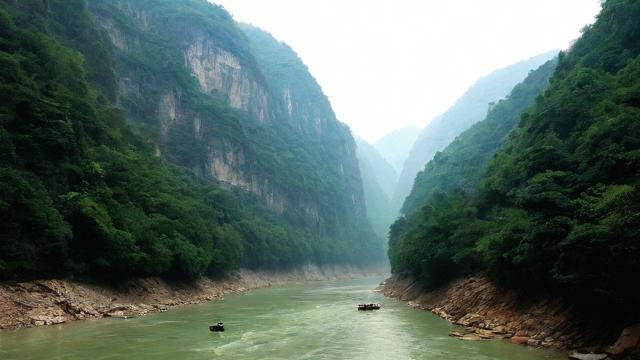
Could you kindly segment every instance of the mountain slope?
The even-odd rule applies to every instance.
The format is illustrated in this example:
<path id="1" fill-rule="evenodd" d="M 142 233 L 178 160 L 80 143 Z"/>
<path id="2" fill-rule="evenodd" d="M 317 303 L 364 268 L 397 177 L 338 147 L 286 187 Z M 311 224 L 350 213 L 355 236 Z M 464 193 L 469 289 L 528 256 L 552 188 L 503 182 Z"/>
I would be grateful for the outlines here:
<path id="1" fill-rule="evenodd" d="M 392 207 L 399 212 L 406 197 L 410 192 L 416 175 L 435 154 L 443 149 L 461 133 L 477 122 L 483 119 L 486 115 L 491 103 L 494 103 L 508 95 L 512 88 L 524 79 L 530 71 L 557 55 L 557 51 L 552 51 L 495 71 L 479 80 L 449 109 L 443 114 L 432 120 L 420 133 L 411 150 L 409 155 L 404 164 L 392 200 Z"/>
<path id="2" fill-rule="evenodd" d="M 418 136 L 420 129 L 415 126 L 407 126 L 407 127 L 390 132 L 379 139 L 372 144 L 376 149 L 394 168 L 396 173 L 401 173 L 403 165 L 409 154 L 410 150 Z M 390 190 L 392 192 L 396 189 L 394 188 Z"/>
<path id="3" fill-rule="evenodd" d="M 607 321 L 616 332 L 626 325 L 640 321 L 637 305 L 640 299 L 634 276 L 640 271 L 638 237 L 640 233 L 640 189 L 639 184 L 640 150 L 640 43 L 636 40 L 640 30 L 640 2 L 625 0 L 607 0 L 595 24 L 584 30 L 582 37 L 567 52 L 560 55 L 558 66 L 547 89 L 536 101 L 535 106 L 524 115 L 506 143 L 490 161 L 477 195 L 473 197 L 459 197 L 421 208 L 422 225 L 407 226 L 407 219 L 395 223 L 396 241 L 391 252 L 396 272 L 419 274 L 427 285 L 437 285 L 469 270 L 487 272 L 499 285 L 560 295 L 589 316 L 603 308 L 608 308 Z M 411 255 L 416 247 L 426 249 L 426 253 Z"/>
<path id="4" fill-rule="evenodd" d="M 242 31 L 221 8 L 196 0 L 167 1 L 94 0 L 90 2 L 91 10 L 114 44 L 120 82 L 125 84 L 120 97 L 124 109 L 134 121 L 145 124 L 159 149 L 170 160 L 190 168 L 202 178 L 215 179 L 252 192 L 263 198 L 267 206 L 301 226 L 312 228 L 322 234 L 341 237 L 365 211 L 354 142 L 348 129 L 336 120 L 328 101 L 303 64 L 289 47 L 258 31 Z"/>
<path id="5" fill-rule="evenodd" d="M 362 178 L 367 211 L 367 215 L 374 229 L 379 236 L 386 238 L 389 226 L 393 219 L 393 215 L 390 211 L 390 200 L 385 189 L 389 189 L 393 187 L 394 183 L 390 183 L 388 179 L 395 176 L 394 170 L 376 150 L 372 145 L 368 143 L 363 139 L 356 137 L 357 152 L 356 152 L 360 166 L 360 171 Z M 387 179 L 386 183 L 379 180 L 381 179 Z"/>
<path id="6" fill-rule="evenodd" d="M 390 200 L 392 191 L 397 181 L 397 174 L 394 169 L 384 157 L 378 152 L 376 148 L 363 139 L 356 136 L 357 153 L 359 159 L 366 159 L 371 165 L 373 167 L 374 173 L 381 188 L 388 199 Z"/>
<path id="7" fill-rule="evenodd" d="M 523 112 L 534 104 L 536 97 L 547 87 L 549 80 L 557 65 L 557 60 L 552 60 L 531 72 L 523 82 L 517 85 L 505 99 L 500 101 L 490 110 L 485 119 L 477 123 L 458 137 L 425 166 L 425 170 L 418 174 L 411 193 L 405 202 L 403 211 L 406 215 L 395 222 L 390 239 L 390 256 L 392 265 L 396 272 L 407 272 L 420 279 L 429 287 L 439 286 L 456 276 L 466 274 L 477 266 L 477 259 L 461 251 L 457 253 L 458 248 L 466 246 L 476 238 L 481 226 L 462 226 L 476 212 L 470 204 L 470 200 L 477 196 L 479 184 L 487 170 L 488 162 L 505 143 L 509 135 L 520 119 Z M 454 251 L 460 257 L 453 260 Z M 455 231 L 463 227 L 465 231 Z"/>
<path id="8" fill-rule="evenodd" d="M 460 192 L 471 192 L 478 187 L 488 161 L 504 144 L 509 134 L 518 122 L 523 111 L 533 105 L 536 97 L 545 89 L 557 65 L 557 58 L 544 64 L 539 68 L 531 72 L 524 81 L 516 86 L 506 98 L 497 102 L 488 113 L 485 119 L 477 123 L 461 134 L 441 152 L 437 153 L 434 157 L 417 176 L 411 192 L 405 200 L 402 210 L 403 214 L 410 215 L 414 213 L 425 204 L 430 203 L 435 196 Z"/>
<path id="9" fill-rule="evenodd" d="M 74 275 L 120 277 L 158 275 L 189 279 L 206 273 L 216 276 L 239 266 L 262 267 L 284 267 L 298 264 L 342 262 L 361 263 L 379 260 L 382 247 L 364 218 L 365 206 L 353 139 L 346 127 L 335 119 L 326 100 L 304 66 L 289 49 L 291 83 L 318 91 L 291 90 L 291 103 L 281 97 L 266 58 L 254 55 L 260 51 L 222 8 L 200 0 L 116 1 L 97 0 L 9 1 L 0 1 L 3 94 L 0 104 L 2 164 L 0 211 L 6 220 L 0 230 L 3 239 L 12 239 L 0 245 L 0 267 L 3 278 Z M 288 103 L 295 109 L 306 109 L 308 116 L 287 112 Z"/>

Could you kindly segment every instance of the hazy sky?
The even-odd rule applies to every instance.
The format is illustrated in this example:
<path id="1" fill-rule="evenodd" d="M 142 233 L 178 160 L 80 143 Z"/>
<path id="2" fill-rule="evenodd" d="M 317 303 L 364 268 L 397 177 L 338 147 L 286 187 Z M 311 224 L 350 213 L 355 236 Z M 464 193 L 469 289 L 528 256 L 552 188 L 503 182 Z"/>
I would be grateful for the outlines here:
<path id="1" fill-rule="evenodd" d="M 567 48 L 586 24 L 592 23 L 600 8 L 600 0 L 212 0 L 231 12 L 236 20 L 250 23 L 270 32 L 277 38 L 288 43 L 308 66 L 329 98 L 339 119 L 349 125 L 355 133 L 370 141 L 375 140 L 389 131 L 412 124 L 422 127 L 435 116 L 445 111 L 477 79 L 493 70 L 550 50 Z"/>

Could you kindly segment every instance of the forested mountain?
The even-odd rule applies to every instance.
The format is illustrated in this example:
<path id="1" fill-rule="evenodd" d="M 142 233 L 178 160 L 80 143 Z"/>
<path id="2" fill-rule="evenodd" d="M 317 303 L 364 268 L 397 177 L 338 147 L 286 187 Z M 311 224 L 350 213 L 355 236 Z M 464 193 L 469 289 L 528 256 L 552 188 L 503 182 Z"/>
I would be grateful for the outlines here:
<path id="1" fill-rule="evenodd" d="M 365 140 L 356 136 L 355 138 L 357 149 L 357 154 L 359 159 L 363 159 L 369 162 L 373 169 L 378 183 L 386 196 L 390 201 L 391 195 L 390 193 L 397 182 L 397 174 L 391 164 L 381 155 L 377 149 Z"/>
<path id="2" fill-rule="evenodd" d="M 374 229 L 380 237 L 387 238 L 388 228 L 394 218 L 390 208 L 390 198 L 385 190 L 392 189 L 395 184 L 394 180 L 397 175 L 392 167 L 377 151 L 373 146 L 361 138 L 356 137 L 357 155 L 360 166 L 360 171 L 362 179 L 367 212 L 367 215 Z"/>
<path id="3" fill-rule="evenodd" d="M 483 120 L 492 104 L 507 96 L 514 86 L 523 80 L 531 70 L 535 69 L 558 54 L 558 51 L 552 51 L 506 67 L 495 71 L 479 80 L 465 92 L 463 96 L 449 109 L 443 114 L 435 118 L 421 131 L 412 147 L 400 173 L 398 181 L 392 200 L 392 206 L 395 212 L 399 212 L 405 199 L 409 195 L 417 173 L 423 169 L 426 163 L 430 161 L 438 151 L 442 150 L 460 134 L 478 121 Z"/>
<path id="4" fill-rule="evenodd" d="M 562 295 L 576 304 L 592 309 L 605 304 L 610 321 L 624 320 L 632 324 L 640 318 L 637 305 L 640 301 L 640 291 L 636 285 L 635 276 L 640 270 L 640 121 L 640 3 L 632 0 L 607 0 L 595 24 L 584 29 L 582 36 L 568 51 L 560 54 L 558 65 L 548 87 L 538 98 L 532 108 L 524 113 L 506 143 L 489 161 L 479 181 L 473 181 L 460 190 L 443 188 L 443 195 L 428 197 L 420 210 L 406 218 L 399 219 L 392 227 L 391 256 L 393 271 L 417 277 L 428 287 L 434 287 L 463 274 L 478 271 L 486 272 L 500 285 Z M 473 163 L 474 157 L 462 151 L 455 152 L 470 135 L 466 134 L 427 167 L 446 171 L 446 163 Z M 513 100 L 515 92 L 509 99 L 497 105 L 492 114 Z M 453 162 L 445 160 L 454 155 L 465 157 Z"/>
<path id="5" fill-rule="evenodd" d="M 398 175 L 402 170 L 403 165 L 408 156 L 411 149 L 421 130 L 417 127 L 412 125 L 404 128 L 392 131 L 379 139 L 372 144 L 377 150 L 393 167 Z M 392 197 L 395 188 L 391 188 L 389 196 Z"/>
<path id="6" fill-rule="evenodd" d="M 411 193 L 405 200 L 401 212 L 407 216 L 413 214 L 426 204 L 431 204 L 453 194 L 460 194 L 473 195 L 473 191 L 478 187 L 481 177 L 485 172 L 485 168 L 488 161 L 505 142 L 508 136 L 518 122 L 523 111 L 533 105 L 537 96 L 545 89 L 552 74 L 557 64 L 557 59 L 549 61 L 530 73 L 524 81 L 516 86 L 506 98 L 497 102 L 488 113 L 485 119 L 475 124 L 469 129 L 461 134 L 441 152 L 436 153 L 434 157 L 416 177 Z"/>
<path id="7" fill-rule="evenodd" d="M 348 128 L 337 120 L 319 86 L 292 50 L 256 29 L 238 26 L 224 9 L 203 0 L 1 0 L 0 5 L 0 73 L 2 90 L 0 98 L 0 210 L 3 220 L 0 230 L 0 277 L 11 278 L 73 275 L 114 279 L 136 276 L 158 275 L 192 279 L 203 274 L 218 275 L 240 266 L 259 267 L 284 267 L 313 262 L 368 263 L 380 260 L 382 245 L 366 221 L 364 199 L 354 142 Z"/>

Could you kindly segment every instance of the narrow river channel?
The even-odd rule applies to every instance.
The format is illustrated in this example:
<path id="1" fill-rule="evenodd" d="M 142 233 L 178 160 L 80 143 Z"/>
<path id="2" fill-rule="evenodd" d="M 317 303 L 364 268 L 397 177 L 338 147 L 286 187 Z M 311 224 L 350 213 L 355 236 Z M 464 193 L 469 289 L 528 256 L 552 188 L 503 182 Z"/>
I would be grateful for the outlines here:
<path id="1" fill-rule="evenodd" d="M 458 359 L 462 360 L 505 359 L 529 360 L 565 358 L 560 353 L 511 345 L 500 341 L 464 341 L 449 337 L 448 333 L 454 326 L 432 314 L 408 308 L 404 303 L 384 297 L 373 291 L 381 279 L 370 278 L 345 281 L 311 282 L 301 285 L 267 288 L 227 297 L 224 301 L 216 301 L 174 309 L 167 312 L 127 320 L 109 319 L 94 321 L 81 321 L 57 326 L 0 331 L 0 359 L 236 359 Z M 382 310 L 371 312 L 358 312 L 355 305 L 360 302 L 380 302 L 383 306 Z M 211 333 L 206 326 L 217 321 L 223 321 L 227 330 L 223 333 Z"/>

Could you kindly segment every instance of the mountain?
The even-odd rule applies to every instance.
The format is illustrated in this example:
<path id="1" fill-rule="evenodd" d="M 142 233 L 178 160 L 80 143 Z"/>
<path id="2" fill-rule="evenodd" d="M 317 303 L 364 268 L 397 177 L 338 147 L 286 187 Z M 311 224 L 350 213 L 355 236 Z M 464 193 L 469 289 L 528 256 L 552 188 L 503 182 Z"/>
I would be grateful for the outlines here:
<path id="1" fill-rule="evenodd" d="M 392 206 L 396 212 L 400 210 L 405 199 L 409 195 L 417 173 L 434 157 L 437 152 L 443 149 L 460 134 L 475 123 L 483 119 L 492 105 L 509 94 L 513 87 L 524 79 L 531 70 L 536 68 L 557 55 L 558 51 L 551 51 L 495 71 L 479 80 L 465 92 L 463 96 L 449 109 L 443 114 L 432 120 L 419 134 L 403 166 L 392 200 Z"/>
<path id="2" fill-rule="evenodd" d="M 420 131 L 418 127 L 412 125 L 407 127 L 390 132 L 379 139 L 372 144 L 376 149 L 393 167 L 396 173 L 401 173 L 403 165 L 408 156 L 412 146 L 417 138 Z M 395 188 L 389 191 L 394 192 Z"/>
<path id="3" fill-rule="evenodd" d="M 557 58 L 547 62 L 537 69 L 529 73 L 523 82 L 515 86 L 509 95 L 504 99 L 497 102 L 488 113 L 485 119 L 475 124 L 460 135 L 442 151 L 437 153 L 417 175 L 411 192 L 405 200 L 402 210 L 403 214 L 410 215 L 416 213 L 425 204 L 431 204 L 437 197 L 460 193 L 469 193 L 478 188 L 480 179 L 485 172 L 487 163 L 496 152 L 503 146 L 511 132 L 518 122 L 522 113 L 534 104 L 536 97 L 547 87 L 549 80 L 557 65 Z"/>
<path id="4" fill-rule="evenodd" d="M 389 226 L 393 220 L 393 215 L 390 211 L 390 203 L 389 190 L 394 188 L 396 176 L 394 169 L 386 161 L 376 150 L 372 145 L 368 143 L 362 138 L 356 137 L 357 155 L 360 166 L 360 171 L 362 179 L 367 212 L 367 215 L 374 229 L 378 235 L 386 238 Z"/>
<path id="5" fill-rule="evenodd" d="M 604 329 L 616 328 L 617 333 L 604 336 L 617 336 L 622 327 L 640 321 L 637 305 L 640 300 L 640 292 L 635 284 L 635 275 L 640 271 L 638 237 L 640 233 L 640 75 L 640 42 L 636 41 L 640 30 L 640 2 L 628 0 L 609 0 L 602 3 L 602 10 L 594 24 L 585 28 L 581 36 L 568 51 L 560 54 L 557 67 L 546 90 L 537 98 L 533 107 L 525 112 L 503 146 L 491 157 L 476 187 L 426 199 L 419 213 L 399 220 L 392 226 L 392 265 L 395 272 L 416 275 L 428 286 L 436 286 L 468 272 L 485 272 L 500 286 L 521 289 L 529 293 L 555 294 L 563 297 L 571 306 L 580 310 L 590 319 L 599 309 L 608 308 Z"/>
<path id="6" fill-rule="evenodd" d="M 392 235 L 390 239 L 390 257 L 393 268 L 398 272 L 407 272 L 419 278 L 429 287 L 438 287 L 454 277 L 470 273 L 476 264 L 476 258 L 463 256 L 454 264 L 451 260 L 443 257 L 450 256 L 446 251 L 456 251 L 458 246 L 464 246 L 476 240 L 478 229 L 466 226 L 464 232 L 456 233 L 461 224 L 477 211 L 469 204 L 470 200 L 478 195 L 480 183 L 486 173 L 489 161 L 504 144 L 525 110 L 533 105 L 536 99 L 548 85 L 549 80 L 557 65 L 557 59 L 549 61 L 536 70 L 531 72 L 523 82 L 515 86 L 511 93 L 492 107 L 485 119 L 475 124 L 459 136 L 441 152 L 434 157 L 417 176 L 411 192 L 404 204 L 403 211 L 404 215 L 392 225 Z M 423 265 L 419 269 L 413 265 L 422 261 Z"/>
<path id="7" fill-rule="evenodd" d="M 357 149 L 358 160 L 365 160 L 369 162 L 373 168 L 374 174 L 383 192 L 390 201 L 392 192 L 397 180 L 397 174 L 392 166 L 377 150 L 374 146 L 363 139 L 356 136 L 355 138 Z"/>
<path id="8" fill-rule="evenodd" d="M 326 97 L 294 51 L 260 30 L 237 24 L 223 8 L 201 0 L 31 0 L 17 1 L 0 1 L 0 54 L 3 94 L 0 98 L 0 189 L 0 212 L 5 220 L 0 228 L 0 253 L 0 275 L 9 279 L 48 276 L 81 276 L 116 279 L 138 276 L 165 276 L 188 280 L 206 274 L 218 276 L 241 266 L 279 268 L 310 263 L 371 263 L 382 259 L 382 241 L 375 235 L 365 217 L 366 211 L 355 143 L 348 127 L 337 121 Z"/>

